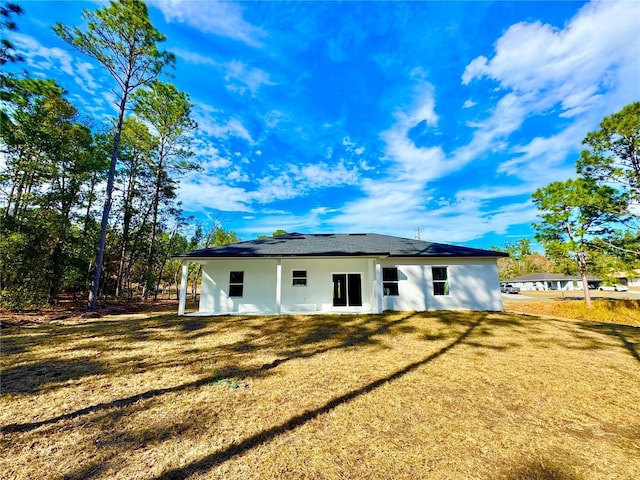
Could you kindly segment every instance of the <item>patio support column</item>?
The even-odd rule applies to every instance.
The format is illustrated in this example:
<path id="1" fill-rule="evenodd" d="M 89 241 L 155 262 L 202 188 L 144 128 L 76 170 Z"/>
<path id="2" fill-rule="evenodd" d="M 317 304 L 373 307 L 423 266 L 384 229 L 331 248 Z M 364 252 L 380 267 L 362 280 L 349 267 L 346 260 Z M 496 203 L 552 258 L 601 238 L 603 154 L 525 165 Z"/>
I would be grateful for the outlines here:
<path id="1" fill-rule="evenodd" d="M 383 309 L 383 296 L 384 290 L 383 292 L 382 266 L 378 261 L 374 260 L 375 266 L 375 283 L 376 289 L 375 287 L 376 293 L 375 304 L 377 308 L 377 313 L 382 313 Z"/>
<path id="2" fill-rule="evenodd" d="M 378 303 L 377 302 L 377 282 L 375 274 L 375 259 L 372 259 L 367 262 L 367 270 L 368 268 L 367 277 L 369 278 L 370 306 L 370 313 L 378 313 L 377 310 Z"/>
<path id="3" fill-rule="evenodd" d="M 281 307 L 282 285 L 282 266 L 281 259 L 278 258 L 276 268 L 276 307 L 275 305 L 276 314 L 281 314 Z"/>
<path id="4" fill-rule="evenodd" d="M 178 315 L 182 317 L 185 313 L 186 299 L 187 289 L 188 273 L 188 269 L 189 261 L 183 261 L 182 266 L 182 272 L 179 299 Z"/>

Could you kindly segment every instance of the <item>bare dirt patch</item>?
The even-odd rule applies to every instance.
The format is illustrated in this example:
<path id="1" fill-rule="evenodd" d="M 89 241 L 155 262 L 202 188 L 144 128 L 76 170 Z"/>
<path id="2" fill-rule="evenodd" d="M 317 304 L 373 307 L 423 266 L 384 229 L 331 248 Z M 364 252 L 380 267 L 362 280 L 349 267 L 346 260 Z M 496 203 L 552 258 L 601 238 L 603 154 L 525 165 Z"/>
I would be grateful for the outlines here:
<path id="1" fill-rule="evenodd" d="M 16 326 L 41 325 L 72 318 L 97 318 L 108 315 L 147 312 L 171 311 L 176 312 L 178 307 L 178 301 L 174 299 L 159 298 L 155 300 L 134 299 L 121 302 L 100 303 L 95 312 L 86 312 L 87 303 L 86 298 L 74 298 L 70 295 L 62 295 L 54 305 L 46 309 L 32 311 L 14 312 L 0 308 L 0 328 Z"/>

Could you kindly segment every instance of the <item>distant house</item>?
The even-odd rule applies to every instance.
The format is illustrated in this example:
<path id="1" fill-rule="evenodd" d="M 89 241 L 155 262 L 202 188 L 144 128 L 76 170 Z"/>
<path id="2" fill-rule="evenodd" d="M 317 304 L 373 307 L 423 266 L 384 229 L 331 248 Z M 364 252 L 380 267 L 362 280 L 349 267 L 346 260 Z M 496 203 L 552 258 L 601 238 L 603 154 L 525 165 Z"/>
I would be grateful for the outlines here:
<path id="1" fill-rule="evenodd" d="M 640 287 L 640 269 L 636 269 L 625 272 L 616 272 L 610 275 L 615 278 L 617 283 L 631 287 Z"/>
<path id="2" fill-rule="evenodd" d="M 579 276 L 570 276 L 562 274 L 548 273 L 534 273 L 520 276 L 502 281 L 501 284 L 504 285 L 509 284 L 520 288 L 521 291 L 544 290 L 554 290 L 565 291 L 580 290 L 583 288 L 582 283 L 582 278 Z M 592 288 L 597 288 L 601 282 L 600 278 L 592 276 L 587 276 L 588 285 Z"/>
<path id="3" fill-rule="evenodd" d="M 189 262 L 202 265 L 202 280 L 198 315 L 222 314 L 339 313 L 379 313 L 385 310 L 415 311 L 434 310 L 475 310 L 502 311 L 502 305 L 497 268 L 497 259 L 508 255 L 498 252 L 375 234 L 308 234 L 293 233 L 194 251 L 176 255 L 183 260 L 182 280 L 179 309 L 181 316 L 185 311 L 187 272 Z"/>

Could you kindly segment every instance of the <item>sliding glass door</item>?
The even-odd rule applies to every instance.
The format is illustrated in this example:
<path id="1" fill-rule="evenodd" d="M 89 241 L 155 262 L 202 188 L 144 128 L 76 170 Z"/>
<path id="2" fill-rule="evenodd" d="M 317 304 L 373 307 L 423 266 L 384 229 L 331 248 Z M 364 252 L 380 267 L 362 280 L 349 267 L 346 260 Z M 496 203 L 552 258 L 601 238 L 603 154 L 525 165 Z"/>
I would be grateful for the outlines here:
<path id="1" fill-rule="evenodd" d="M 362 297 L 361 274 L 333 274 L 333 306 L 362 306 Z"/>

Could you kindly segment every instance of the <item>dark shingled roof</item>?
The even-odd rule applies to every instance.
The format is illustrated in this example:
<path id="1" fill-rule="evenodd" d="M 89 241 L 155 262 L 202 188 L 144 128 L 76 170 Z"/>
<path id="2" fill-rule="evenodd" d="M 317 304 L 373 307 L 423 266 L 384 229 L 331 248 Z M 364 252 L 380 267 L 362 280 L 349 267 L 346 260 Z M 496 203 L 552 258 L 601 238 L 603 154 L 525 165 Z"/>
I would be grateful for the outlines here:
<path id="1" fill-rule="evenodd" d="M 290 233 L 273 237 L 236 243 L 231 245 L 202 249 L 175 255 L 175 257 L 186 258 L 235 257 L 274 257 L 313 256 L 340 256 L 345 257 L 360 256 L 407 257 L 504 257 L 509 255 L 501 252 L 403 238 L 376 234 L 311 234 Z"/>

